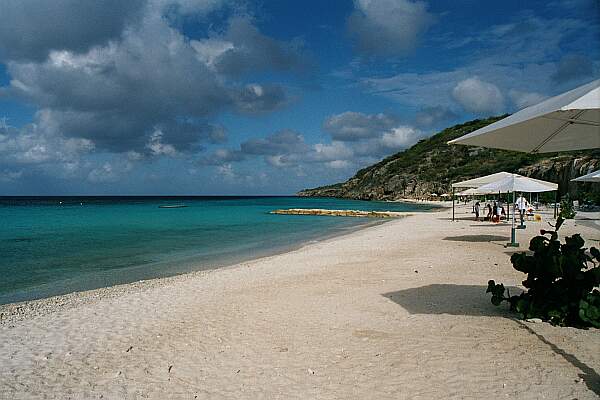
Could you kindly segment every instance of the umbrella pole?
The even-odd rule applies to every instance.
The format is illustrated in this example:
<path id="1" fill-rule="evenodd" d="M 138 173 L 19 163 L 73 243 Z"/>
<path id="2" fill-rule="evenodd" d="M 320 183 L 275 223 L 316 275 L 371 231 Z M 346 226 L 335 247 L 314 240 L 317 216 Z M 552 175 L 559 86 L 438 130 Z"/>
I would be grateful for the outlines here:
<path id="1" fill-rule="evenodd" d="M 518 225 L 517 229 L 525 229 L 526 227 L 526 225 L 524 225 L 524 218 L 526 215 L 526 211 L 527 213 L 526 209 L 522 218 L 520 215 L 519 227 Z M 519 212 L 521 216 L 521 209 L 519 209 Z M 530 202 L 531 200 L 531 192 L 530 194 Z M 523 196 L 521 193 L 521 197 Z"/>
<path id="2" fill-rule="evenodd" d="M 507 244 L 507 247 L 519 247 L 519 243 L 516 242 L 516 238 L 515 219 L 515 209 L 513 209 L 512 219 L 511 234 L 511 242 Z M 515 192 L 513 189 L 513 207 L 515 207 L 515 203 L 516 201 L 515 196 Z"/>
<path id="3" fill-rule="evenodd" d="M 454 223 L 455 219 L 455 203 L 454 186 L 452 189 L 452 220 Z"/>

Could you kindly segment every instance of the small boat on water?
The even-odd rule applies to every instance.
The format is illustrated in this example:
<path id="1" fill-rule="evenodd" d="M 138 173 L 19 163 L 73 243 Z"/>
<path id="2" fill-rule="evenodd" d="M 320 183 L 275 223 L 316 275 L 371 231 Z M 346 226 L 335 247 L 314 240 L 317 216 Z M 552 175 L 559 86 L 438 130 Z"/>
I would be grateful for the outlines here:
<path id="1" fill-rule="evenodd" d="M 178 205 L 160 205 L 157 207 L 162 208 L 182 208 L 189 207 L 186 205 L 180 204 Z"/>

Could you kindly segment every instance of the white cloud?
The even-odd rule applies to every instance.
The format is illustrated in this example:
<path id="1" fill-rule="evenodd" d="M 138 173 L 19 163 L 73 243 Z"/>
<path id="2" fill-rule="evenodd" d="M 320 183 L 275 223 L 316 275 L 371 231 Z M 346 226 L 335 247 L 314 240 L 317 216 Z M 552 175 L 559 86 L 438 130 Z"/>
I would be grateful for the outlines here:
<path id="1" fill-rule="evenodd" d="M 437 105 L 439 106 L 430 106 L 424 107 L 416 113 L 415 118 L 415 122 L 417 126 L 422 127 L 433 127 L 443 123 L 447 123 L 457 119 L 458 115 L 449 108 Z"/>
<path id="2" fill-rule="evenodd" d="M 369 93 L 386 97 L 403 104 L 416 105 L 422 107 L 426 107 L 436 104 L 449 107 L 453 104 L 451 97 L 452 89 L 458 81 L 467 77 L 466 71 L 454 70 L 456 71 L 437 71 L 422 73 L 403 73 L 384 78 L 366 78 L 361 81 Z"/>
<path id="3" fill-rule="evenodd" d="M 163 132 L 159 130 L 155 130 L 151 135 L 146 147 L 150 150 L 151 154 L 155 156 L 164 155 L 172 157 L 177 155 L 178 153 L 174 146 L 170 144 L 163 143 Z"/>
<path id="4" fill-rule="evenodd" d="M 578 54 L 570 54 L 561 58 L 561 59 L 556 68 L 556 70 L 552 75 L 552 80 L 558 84 L 572 82 L 576 82 L 587 79 L 591 79 L 595 74 L 597 69 L 596 69 L 592 60 L 586 56 Z"/>
<path id="5" fill-rule="evenodd" d="M 213 39 L 207 39 L 199 41 L 193 40 L 190 43 L 196 52 L 199 59 L 208 66 L 214 68 L 216 60 L 223 54 L 227 51 L 233 49 L 234 47 L 233 43 L 220 39 L 217 38 Z"/>
<path id="6" fill-rule="evenodd" d="M 517 109 L 522 109 L 529 106 L 536 104 L 542 101 L 548 97 L 539 93 L 533 92 L 525 92 L 513 89 L 508 92 L 509 97 Z"/>
<path id="7" fill-rule="evenodd" d="M 89 172 L 88 176 L 88 180 L 93 183 L 102 183 L 113 182 L 117 181 L 119 176 L 117 172 L 110 163 L 107 162 L 99 167 L 95 168 Z"/>
<path id="8" fill-rule="evenodd" d="M 241 152 L 248 155 L 274 156 L 301 153 L 308 151 L 308 147 L 304 140 L 304 136 L 297 132 L 288 129 L 284 129 L 267 136 L 264 138 L 256 138 L 248 140 L 242 143 L 240 147 Z"/>
<path id="9" fill-rule="evenodd" d="M 348 168 L 352 166 L 351 162 L 347 160 L 336 160 L 328 162 L 326 164 L 329 168 L 338 169 L 344 169 Z"/>
<path id="10" fill-rule="evenodd" d="M 190 41 L 169 19 L 174 6 L 177 12 L 187 9 L 191 10 L 218 7 L 220 2 L 189 2 L 165 1 L 146 10 L 140 18 L 130 21 L 122 32 L 110 41 L 76 51 L 68 47 L 47 49 L 48 56 L 36 61 L 16 59 L 7 61 L 7 69 L 11 79 L 10 84 L 1 88 L 2 93 L 24 100 L 47 111 L 48 116 L 64 136 L 83 138 L 92 141 L 97 148 L 115 153 L 133 151 L 140 153 L 152 151 L 156 154 L 189 153 L 198 149 L 203 142 L 223 142 L 227 138 L 224 129 L 212 126 L 210 122 L 218 113 L 235 111 L 246 114 L 262 114 L 278 109 L 288 103 L 285 89 L 277 83 L 262 84 L 224 78 L 221 70 L 226 67 L 228 72 L 249 69 L 253 72 L 271 68 L 284 71 L 296 63 L 295 51 L 286 52 L 288 42 L 279 42 L 259 32 L 250 19 L 234 16 L 229 18 L 230 23 L 224 35 L 231 35 L 231 40 L 217 36 L 204 41 Z M 149 142 L 158 126 L 162 132 L 161 147 Z M 254 60 L 250 67 L 249 60 Z"/>
<path id="11" fill-rule="evenodd" d="M 90 0 L 53 0 L 49 1 L 37 0 L 3 0 L 0 5 L 2 20 L 0 24 L 0 55 L 13 59 L 42 61 L 51 50 L 67 50 L 77 52 L 84 52 L 93 47 L 117 39 L 128 25 L 140 19 L 146 5 L 144 0 L 106 0 L 102 1 Z"/>
<path id="12" fill-rule="evenodd" d="M 273 155 L 271 156 L 265 156 L 264 158 L 267 163 L 272 166 L 278 168 L 280 168 L 292 165 L 292 163 L 287 160 L 285 155 Z"/>
<path id="13" fill-rule="evenodd" d="M 23 173 L 23 171 L 22 170 L 16 171 L 7 170 L 4 170 L 0 171 L 0 182 L 6 183 L 11 182 L 18 180 L 22 177 Z"/>
<path id="14" fill-rule="evenodd" d="M 228 164 L 224 164 L 219 166 L 217 166 L 217 173 L 221 176 L 228 180 L 232 180 L 236 178 L 236 175 L 232 166 L 229 162 Z"/>
<path id="15" fill-rule="evenodd" d="M 357 49 L 362 53 L 369 55 L 403 55 L 414 48 L 417 44 L 420 36 L 432 25 L 435 20 L 434 16 L 427 11 L 427 3 L 421 1 L 399 0 L 354 0 L 355 9 L 347 21 L 349 31 L 356 40 Z"/>
<path id="16" fill-rule="evenodd" d="M 135 151 L 128 151 L 126 154 L 128 160 L 133 161 L 138 161 L 144 158 L 143 154 Z"/>
<path id="17" fill-rule="evenodd" d="M 504 108 L 504 97 L 498 87 L 491 83 L 480 80 L 478 77 L 472 77 L 459 82 L 454 88 L 452 92 L 453 96 L 467 111 L 479 114 L 503 112 Z"/>
<path id="18" fill-rule="evenodd" d="M 304 171 L 303 166 L 319 164 L 332 169 L 344 169 L 369 164 L 381 157 L 390 155 L 415 143 L 425 136 L 425 132 L 406 124 L 400 125 L 394 117 L 382 113 L 374 114 L 366 114 L 354 112 L 345 112 L 328 117 L 322 125 L 331 135 L 332 141 L 328 143 L 305 144 L 303 135 L 291 130 L 283 130 L 262 138 L 251 139 L 242 143 L 239 150 L 231 150 L 221 149 L 200 160 L 200 164 L 211 165 L 225 165 L 231 162 L 240 161 L 262 156 L 267 164 L 276 168 L 293 168 L 297 171 Z"/>
<path id="19" fill-rule="evenodd" d="M 456 110 L 457 102 L 453 93 L 455 88 L 460 82 L 476 77 L 482 82 L 491 83 L 498 88 L 500 94 L 492 88 L 483 111 L 481 105 L 466 100 L 467 107 L 478 113 L 513 111 L 534 100 L 534 96 L 511 96 L 509 91 L 537 94 L 539 98 L 560 93 L 583 83 L 594 73 L 600 72 L 600 61 L 591 59 L 598 52 L 583 56 L 568 56 L 558 59 L 565 49 L 589 48 L 589 44 L 597 42 L 600 25 L 570 17 L 548 18 L 536 16 L 530 11 L 518 14 L 503 24 L 491 26 L 483 30 L 466 26 L 462 32 L 449 32 L 437 41 L 458 55 L 454 60 L 458 67 L 442 70 L 431 70 L 418 73 L 399 73 L 386 76 L 364 77 L 359 80 L 369 93 L 386 97 L 402 104 L 420 108 L 439 106 L 452 110 Z M 469 48 L 461 48 L 468 44 Z"/>
<path id="20" fill-rule="evenodd" d="M 345 141 L 354 141 L 379 136 L 384 132 L 388 130 L 397 124 L 396 118 L 383 113 L 373 114 L 366 114 L 358 112 L 351 112 L 349 111 L 328 117 L 323 124 L 323 129 L 329 133 L 334 140 Z"/>
<path id="21" fill-rule="evenodd" d="M 78 138 L 66 138 L 60 135 L 47 121 L 45 112 L 41 111 L 36 114 L 36 122 L 19 129 L 12 128 L 3 129 L 4 133 L 0 133 L 0 161 L 5 164 L 28 164 L 61 163 L 77 161 L 81 156 L 94 150 L 94 144 L 90 140 Z"/>
<path id="22" fill-rule="evenodd" d="M 311 154 L 311 158 L 312 160 L 321 162 L 326 161 L 334 161 L 347 160 L 352 158 L 354 154 L 351 148 L 344 143 L 338 141 L 334 141 L 330 144 L 317 143 L 313 147 L 314 150 Z"/>
<path id="23" fill-rule="evenodd" d="M 395 151 L 408 147 L 416 142 L 420 138 L 425 134 L 415 127 L 400 123 L 397 118 L 383 113 L 373 114 L 367 114 L 355 112 L 346 112 L 326 118 L 322 128 L 329 133 L 333 140 L 332 145 L 315 145 L 315 153 L 311 157 L 325 161 L 324 156 L 335 153 L 338 159 L 349 159 L 355 156 L 372 158 L 390 154 Z"/>
<path id="24" fill-rule="evenodd" d="M 300 39 L 287 42 L 276 40 L 263 34 L 254 26 L 251 17 L 234 16 L 229 19 L 225 32 L 221 33 L 210 32 L 207 39 L 194 40 L 190 42 L 200 60 L 217 72 L 229 76 L 238 76 L 242 74 L 265 70 L 286 71 L 293 70 L 300 71 L 310 64 L 307 58 L 303 53 L 303 43 Z"/>
<path id="25" fill-rule="evenodd" d="M 234 150 L 219 148 L 213 152 L 200 158 L 197 162 L 201 165 L 212 165 L 217 166 L 237 161 L 243 161 L 245 158 L 245 154 L 239 150 Z"/>
<path id="26" fill-rule="evenodd" d="M 416 142 L 420 138 L 424 136 L 423 132 L 413 127 L 407 126 L 399 126 L 384 134 L 380 140 L 382 145 L 388 148 L 393 149 L 399 149 L 408 147 Z"/>
<path id="27" fill-rule="evenodd" d="M 158 9 L 158 11 L 164 12 L 171 8 L 175 8 L 177 12 L 184 15 L 193 14 L 206 14 L 217 9 L 222 7 L 226 4 L 226 0 L 150 0 L 150 6 Z"/>
<path id="28" fill-rule="evenodd" d="M 89 172 L 87 176 L 88 181 L 95 183 L 113 183 L 122 179 L 124 175 L 128 174 L 133 170 L 134 164 L 125 157 L 119 155 L 114 157 L 110 160 L 101 162 L 100 165 L 96 164 L 97 166 L 92 168 Z"/>

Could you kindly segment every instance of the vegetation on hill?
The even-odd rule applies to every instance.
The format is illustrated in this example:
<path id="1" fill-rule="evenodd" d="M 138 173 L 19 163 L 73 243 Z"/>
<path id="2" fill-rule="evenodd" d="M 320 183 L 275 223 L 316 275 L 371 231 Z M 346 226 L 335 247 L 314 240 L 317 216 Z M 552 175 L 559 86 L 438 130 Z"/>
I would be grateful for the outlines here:
<path id="1" fill-rule="evenodd" d="M 589 184 L 573 183 L 570 179 L 600 168 L 600 150 L 547 154 L 534 154 L 458 145 L 447 145 L 447 141 L 460 137 L 505 117 L 500 116 L 471 121 L 448 128 L 426 139 L 420 141 L 410 148 L 388 157 L 373 165 L 358 171 L 355 176 L 345 182 L 301 191 L 299 196 L 338 197 L 371 200 L 387 200 L 426 197 L 431 193 L 443 194 L 451 192 L 451 183 L 501 171 L 513 172 L 558 183 L 561 193 L 570 192 L 574 199 L 589 199 L 600 202 L 600 189 Z"/>

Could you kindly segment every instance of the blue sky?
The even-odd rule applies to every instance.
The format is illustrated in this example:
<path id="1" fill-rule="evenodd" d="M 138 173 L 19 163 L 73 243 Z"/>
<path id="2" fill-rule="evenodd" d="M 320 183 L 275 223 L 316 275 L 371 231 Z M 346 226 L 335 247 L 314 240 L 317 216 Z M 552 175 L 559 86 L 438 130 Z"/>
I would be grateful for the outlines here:
<path id="1" fill-rule="evenodd" d="M 357 170 L 405 148 L 447 126 L 467 120 L 514 111 L 600 77 L 600 10 L 598 1 L 588 0 L 483 2 L 474 0 L 436 1 L 383 0 L 312 1 L 134 0 L 76 1 L 0 0 L 0 195 L 105 194 L 291 194 L 303 188 L 343 181 Z"/>

